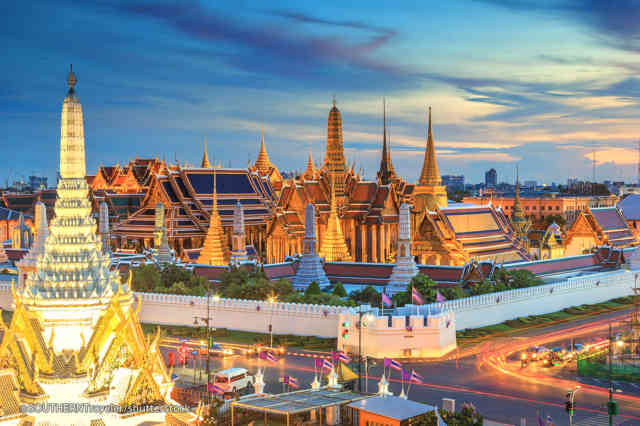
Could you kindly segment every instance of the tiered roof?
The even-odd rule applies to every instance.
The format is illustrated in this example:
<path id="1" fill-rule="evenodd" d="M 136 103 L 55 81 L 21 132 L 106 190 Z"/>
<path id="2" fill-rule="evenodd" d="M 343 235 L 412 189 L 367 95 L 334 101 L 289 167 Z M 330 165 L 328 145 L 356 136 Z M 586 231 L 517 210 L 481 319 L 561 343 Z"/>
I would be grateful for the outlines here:
<path id="1" fill-rule="evenodd" d="M 168 235 L 169 239 L 180 237 L 204 237 L 208 229 L 213 203 L 213 169 L 185 168 L 179 166 L 174 170 L 167 170 L 166 174 L 153 176 L 149 188 L 138 210 L 114 226 L 112 234 L 129 238 L 153 238 L 155 222 L 155 205 L 159 202 L 165 204 Z M 272 207 L 276 197 L 275 192 L 268 179 L 242 169 L 216 169 L 217 206 L 222 226 L 232 228 L 234 204 L 238 201 L 244 206 L 245 226 L 266 224 L 269 219 Z"/>
<path id="2" fill-rule="evenodd" d="M 619 210 L 615 207 L 607 207 L 603 208 L 591 208 L 585 214 L 585 216 L 600 238 L 602 243 L 606 243 L 615 247 L 625 247 L 635 244 L 635 238 L 626 221 Z"/>

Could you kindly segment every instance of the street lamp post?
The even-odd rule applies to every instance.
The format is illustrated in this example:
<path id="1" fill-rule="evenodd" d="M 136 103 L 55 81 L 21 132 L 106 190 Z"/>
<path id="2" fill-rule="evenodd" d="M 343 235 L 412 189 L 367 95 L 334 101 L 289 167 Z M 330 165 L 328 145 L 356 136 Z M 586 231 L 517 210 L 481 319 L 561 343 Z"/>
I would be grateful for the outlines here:
<path id="1" fill-rule="evenodd" d="M 211 325 L 213 322 L 213 318 L 211 314 L 211 303 L 210 305 L 211 296 L 210 287 L 207 292 L 207 317 L 194 316 L 194 325 L 198 325 L 198 321 L 202 321 L 206 326 L 207 351 L 206 356 L 206 367 L 207 389 L 207 402 L 210 403 L 210 395 L 208 391 L 208 387 L 211 378 L 210 369 L 211 332 Z M 218 295 L 213 296 L 214 301 L 220 300 Z"/>
<path id="2" fill-rule="evenodd" d="M 270 313 L 269 325 L 270 341 L 270 349 L 273 349 L 273 332 L 272 321 L 274 310 L 274 304 L 276 301 L 276 297 L 272 295 L 269 299 L 271 312 Z"/>
<path id="3" fill-rule="evenodd" d="M 569 418 L 569 422 L 570 426 L 572 426 L 573 425 L 572 420 L 574 411 L 575 403 L 575 395 L 581 388 L 581 386 L 577 385 L 574 389 L 569 391 L 567 394 L 569 406 L 568 408 Z"/>
<path id="4" fill-rule="evenodd" d="M 359 338 L 358 361 L 358 369 L 359 373 L 358 382 L 358 391 L 361 392 L 362 390 L 362 364 L 363 360 L 362 349 L 362 341 L 363 315 L 371 311 L 362 311 L 361 306 L 360 306 L 358 326 L 359 334 Z M 367 372 L 367 381 L 368 379 L 368 370 Z"/>

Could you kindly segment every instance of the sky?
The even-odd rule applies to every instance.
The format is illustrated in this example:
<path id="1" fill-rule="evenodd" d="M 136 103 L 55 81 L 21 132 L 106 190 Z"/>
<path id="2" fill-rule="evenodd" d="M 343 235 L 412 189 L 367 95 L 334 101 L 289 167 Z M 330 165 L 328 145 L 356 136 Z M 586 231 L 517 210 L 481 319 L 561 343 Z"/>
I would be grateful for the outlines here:
<path id="1" fill-rule="evenodd" d="M 342 115 L 346 161 L 372 179 L 378 169 L 382 139 L 382 101 L 386 99 L 393 162 L 397 172 L 411 183 L 419 177 L 426 140 L 426 110 L 431 106 L 440 174 L 464 174 L 467 182 L 482 182 L 486 169 L 496 168 L 499 181 L 513 182 L 515 167 L 519 165 L 521 179 L 544 183 L 565 182 L 569 178 L 591 179 L 595 151 L 597 180 L 637 180 L 640 79 L 640 1 L 618 0 L 611 4 L 600 0 L 475 0 L 425 1 L 400 6 L 388 1 L 199 1 L 34 0 L 26 2 L 0 1 L 0 139 L 4 148 L 0 157 L 1 184 L 34 174 L 54 177 L 58 168 L 60 109 L 67 89 L 66 78 L 71 62 L 78 79 L 77 93 L 83 106 L 88 174 L 101 165 L 124 164 L 136 156 L 165 158 L 198 165 L 202 156 L 202 142 L 206 136 L 210 157 L 225 166 L 244 167 L 256 158 L 263 126 L 268 154 L 281 171 L 304 170 L 309 150 L 318 164 L 324 156 L 328 112 L 334 95 Z"/>

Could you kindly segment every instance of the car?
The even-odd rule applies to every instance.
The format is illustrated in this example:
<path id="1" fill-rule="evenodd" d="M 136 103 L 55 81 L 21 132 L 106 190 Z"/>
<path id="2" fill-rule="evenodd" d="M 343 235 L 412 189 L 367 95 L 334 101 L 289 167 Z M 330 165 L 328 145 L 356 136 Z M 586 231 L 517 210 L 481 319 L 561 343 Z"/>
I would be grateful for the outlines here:
<path id="1" fill-rule="evenodd" d="M 543 346 L 536 346 L 526 350 L 527 358 L 531 361 L 536 361 L 542 359 L 545 353 L 549 352 L 549 349 Z"/>
<path id="2" fill-rule="evenodd" d="M 245 368 L 232 368 L 216 372 L 214 376 L 214 383 L 226 393 L 232 392 L 235 393 L 248 387 L 253 384 L 253 378 Z"/>

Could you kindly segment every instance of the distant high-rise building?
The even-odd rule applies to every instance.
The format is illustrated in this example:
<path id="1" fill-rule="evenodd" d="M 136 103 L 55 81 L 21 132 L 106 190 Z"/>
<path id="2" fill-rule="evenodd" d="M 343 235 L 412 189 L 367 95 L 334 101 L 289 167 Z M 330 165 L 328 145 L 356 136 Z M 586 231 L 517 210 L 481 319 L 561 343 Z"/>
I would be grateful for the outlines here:
<path id="1" fill-rule="evenodd" d="M 528 180 L 524 181 L 524 187 L 530 190 L 535 190 L 537 186 L 537 181 L 533 180 Z"/>
<path id="2" fill-rule="evenodd" d="M 495 187 L 497 184 L 497 171 L 492 168 L 486 172 L 485 173 L 485 186 L 488 187 Z"/>
<path id="3" fill-rule="evenodd" d="M 48 178 L 47 177 L 35 176 L 29 176 L 29 186 L 30 186 L 32 190 L 45 189 L 47 189 Z"/>
<path id="4" fill-rule="evenodd" d="M 442 184 L 449 189 L 454 188 L 458 188 L 463 189 L 465 184 L 465 180 L 464 175 L 442 175 Z"/>

